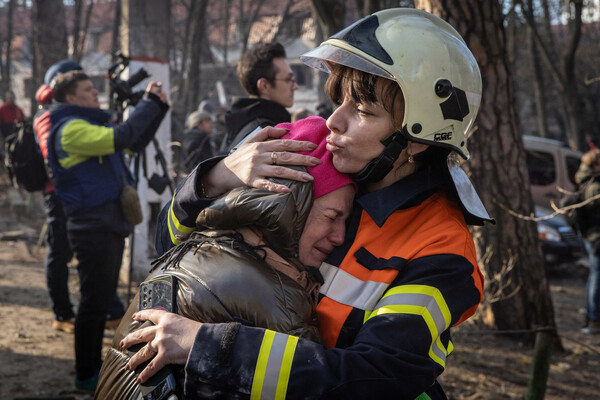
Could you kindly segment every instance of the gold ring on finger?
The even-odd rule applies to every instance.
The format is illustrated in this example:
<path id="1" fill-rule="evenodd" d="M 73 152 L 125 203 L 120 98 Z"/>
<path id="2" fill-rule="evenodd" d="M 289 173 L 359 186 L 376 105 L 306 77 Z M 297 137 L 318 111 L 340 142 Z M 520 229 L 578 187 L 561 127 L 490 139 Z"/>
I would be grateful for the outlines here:
<path id="1" fill-rule="evenodd" d="M 157 353 L 157 351 L 156 351 L 152 348 L 150 343 L 148 342 L 147 346 L 146 344 L 147 350 L 147 352 L 152 353 L 150 354 L 156 355 Z"/>
<path id="2" fill-rule="evenodd" d="M 274 166 L 275 164 L 276 166 L 277 162 L 278 157 L 276 152 L 272 152 L 271 155 L 271 161 Z"/>

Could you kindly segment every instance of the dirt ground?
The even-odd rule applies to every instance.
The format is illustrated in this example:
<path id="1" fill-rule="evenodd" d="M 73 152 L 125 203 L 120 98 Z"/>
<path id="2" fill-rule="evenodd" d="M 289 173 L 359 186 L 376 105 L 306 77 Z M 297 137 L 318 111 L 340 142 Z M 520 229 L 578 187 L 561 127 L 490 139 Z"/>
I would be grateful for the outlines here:
<path id="1" fill-rule="evenodd" d="M 0 176 L 0 400 L 51 399 L 89 400 L 91 396 L 76 392 L 73 385 L 74 373 L 73 335 L 52 331 L 51 325 L 53 318 L 44 278 L 43 262 L 44 248 L 39 245 L 40 230 L 43 224 L 43 213 L 40 194 L 35 194 L 31 200 L 8 188 Z M 449 359 L 447 369 L 440 379 L 450 399 L 474 400 L 479 399 L 523 399 L 526 395 L 534 349 L 525 347 L 505 336 L 498 335 L 474 324 L 467 323 L 454 331 L 455 351 Z M 551 274 L 550 280 L 557 324 L 564 351 L 553 353 L 545 399 L 600 399 L 600 335 L 591 336 L 579 333 L 583 317 L 584 291 L 586 272 L 584 267 L 574 264 Z M 70 285 L 72 300 L 77 304 L 78 290 L 76 269 L 71 267 Z M 127 296 L 127 285 L 123 282 L 118 291 L 124 301 Z M 113 331 L 106 330 L 105 345 L 109 346 Z"/>

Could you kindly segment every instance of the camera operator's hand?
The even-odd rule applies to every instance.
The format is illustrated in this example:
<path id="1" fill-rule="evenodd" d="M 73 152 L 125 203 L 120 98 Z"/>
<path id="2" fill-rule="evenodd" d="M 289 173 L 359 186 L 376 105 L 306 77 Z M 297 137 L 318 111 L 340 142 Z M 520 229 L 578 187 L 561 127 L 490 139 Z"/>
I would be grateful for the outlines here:
<path id="1" fill-rule="evenodd" d="M 167 101 L 166 93 L 162 91 L 162 83 L 160 82 L 151 81 L 148 85 L 146 89 L 146 92 L 152 93 L 158 96 L 163 103 L 166 103 Z"/>

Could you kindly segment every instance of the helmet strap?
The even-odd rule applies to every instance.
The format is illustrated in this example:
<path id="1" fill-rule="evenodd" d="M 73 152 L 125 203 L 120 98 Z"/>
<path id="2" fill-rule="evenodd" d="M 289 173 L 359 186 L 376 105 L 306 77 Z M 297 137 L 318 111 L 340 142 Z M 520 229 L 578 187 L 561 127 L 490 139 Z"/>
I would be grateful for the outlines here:
<path id="1" fill-rule="evenodd" d="M 392 135 L 381 141 L 386 146 L 382 153 L 376 158 L 372 160 L 360 171 L 353 175 L 353 179 L 358 183 L 373 183 L 381 180 L 392 170 L 394 162 L 397 160 L 400 154 L 408 145 L 408 141 L 402 131 L 395 131 Z"/>

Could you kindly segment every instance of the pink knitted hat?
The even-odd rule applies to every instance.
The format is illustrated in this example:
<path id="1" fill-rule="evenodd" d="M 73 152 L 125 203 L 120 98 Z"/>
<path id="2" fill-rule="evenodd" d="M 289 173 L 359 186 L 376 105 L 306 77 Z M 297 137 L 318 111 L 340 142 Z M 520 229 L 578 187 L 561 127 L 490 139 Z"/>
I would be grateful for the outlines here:
<path id="1" fill-rule="evenodd" d="M 315 199 L 351 183 L 357 191 L 357 185 L 348 175 L 338 172 L 334 167 L 332 161 L 332 153 L 326 150 L 326 138 L 330 132 L 326 125 L 326 120 L 318 116 L 312 116 L 305 119 L 292 123 L 282 123 L 277 125 L 276 128 L 285 128 L 291 131 L 281 138 L 287 139 L 313 142 L 319 146 L 311 152 L 299 152 L 300 154 L 309 155 L 321 159 L 322 163 L 316 166 L 311 167 L 307 167 L 308 172 L 314 177 L 314 197 Z"/>

